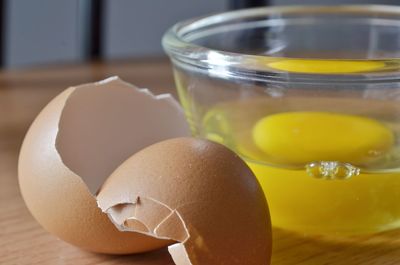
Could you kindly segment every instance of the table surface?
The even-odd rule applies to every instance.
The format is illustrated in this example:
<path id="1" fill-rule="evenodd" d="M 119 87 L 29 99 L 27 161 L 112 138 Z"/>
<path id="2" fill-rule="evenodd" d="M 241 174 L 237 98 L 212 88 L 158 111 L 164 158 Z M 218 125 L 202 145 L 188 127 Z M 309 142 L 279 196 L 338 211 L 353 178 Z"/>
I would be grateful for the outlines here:
<path id="1" fill-rule="evenodd" d="M 140 61 L 122 61 L 105 64 L 99 63 L 50 67 L 45 67 L 37 69 L 6 71 L 0 72 L 0 264 L 97 264 L 172 265 L 173 263 L 165 249 L 146 254 L 121 256 L 103 255 L 86 252 L 68 244 L 49 234 L 39 226 L 27 210 L 19 192 L 17 177 L 17 155 L 24 135 L 29 125 L 43 106 L 56 95 L 69 86 L 100 80 L 116 74 L 125 80 L 138 86 L 150 88 L 155 94 L 168 91 L 175 95 L 172 75 L 169 63 L 162 59 L 153 59 Z M 349 265 L 358 264 L 369 265 L 374 264 L 379 265 L 400 264 L 400 230 L 380 234 L 351 237 L 330 237 L 301 235 L 277 229 L 273 229 L 273 265 L 313 265 L 344 264 Z"/>

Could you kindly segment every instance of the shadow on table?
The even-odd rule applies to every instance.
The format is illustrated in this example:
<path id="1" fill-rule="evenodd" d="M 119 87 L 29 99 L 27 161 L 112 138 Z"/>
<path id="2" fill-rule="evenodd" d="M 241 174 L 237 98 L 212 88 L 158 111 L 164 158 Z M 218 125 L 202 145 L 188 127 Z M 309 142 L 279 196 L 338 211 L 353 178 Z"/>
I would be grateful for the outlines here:
<path id="1" fill-rule="evenodd" d="M 388 232 L 371 235 L 355 236 L 335 236 L 331 237 L 325 236 L 308 236 L 282 230 L 278 229 L 274 229 L 273 242 L 273 250 L 272 265 L 314 265 L 343 264 L 350 265 L 367 264 L 371 265 L 394 264 L 400 264 L 400 230 L 396 230 Z"/>
<path id="2" fill-rule="evenodd" d="M 170 256 L 167 249 L 156 250 L 152 252 L 140 254 L 128 255 L 115 255 L 95 254 L 101 261 L 101 263 L 120 265 L 175 265 Z"/>

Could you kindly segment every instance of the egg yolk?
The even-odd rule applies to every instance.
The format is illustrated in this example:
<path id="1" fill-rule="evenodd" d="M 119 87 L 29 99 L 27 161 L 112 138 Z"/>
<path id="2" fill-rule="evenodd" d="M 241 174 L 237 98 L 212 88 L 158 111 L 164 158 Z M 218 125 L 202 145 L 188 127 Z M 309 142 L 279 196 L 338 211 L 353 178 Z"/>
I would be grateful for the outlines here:
<path id="1" fill-rule="evenodd" d="M 351 163 L 358 165 L 367 163 L 373 159 L 382 155 L 394 144 L 394 136 L 390 129 L 378 121 L 360 116 L 339 114 L 324 112 L 286 112 L 267 116 L 259 120 L 253 128 L 252 134 L 255 145 L 263 152 L 270 157 L 273 161 L 287 165 L 302 165 L 314 161 L 337 161 Z"/>
<path id="2" fill-rule="evenodd" d="M 378 70 L 385 67 L 385 63 L 378 61 L 358 61 L 354 60 L 352 61 L 330 60 L 318 60 L 287 59 L 279 61 L 270 63 L 269 62 L 268 66 L 275 69 L 289 72 L 306 73 L 319 73 L 323 74 L 330 73 L 347 73 L 366 72 Z"/>

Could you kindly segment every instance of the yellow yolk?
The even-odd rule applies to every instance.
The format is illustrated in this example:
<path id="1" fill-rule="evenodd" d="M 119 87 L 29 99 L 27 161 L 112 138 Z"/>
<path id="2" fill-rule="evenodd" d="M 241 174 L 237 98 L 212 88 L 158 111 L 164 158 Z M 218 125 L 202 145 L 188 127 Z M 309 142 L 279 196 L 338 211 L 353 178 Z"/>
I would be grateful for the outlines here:
<path id="1" fill-rule="evenodd" d="M 287 165 L 302 165 L 314 161 L 337 161 L 351 163 L 358 165 L 366 163 L 386 152 L 394 144 L 394 136 L 389 128 L 375 120 L 359 116 L 329 113 L 327 112 L 286 112 L 267 116 L 258 121 L 254 127 L 252 132 L 255 145 L 274 161 Z"/>
<path id="2" fill-rule="evenodd" d="M 352 60 L 354 61 L 330 60 L 318 60 L 287 59 L 279 61 L 270 63 L 269 62 L 268 66 L 275 69 L 289 72 L 306 73 L 319 73 L 323 74 L 332 73 L 349 73 L 364 72 L 375 71 L 385 67 L 385 63 L 378 61 L 360 61 Z"/>

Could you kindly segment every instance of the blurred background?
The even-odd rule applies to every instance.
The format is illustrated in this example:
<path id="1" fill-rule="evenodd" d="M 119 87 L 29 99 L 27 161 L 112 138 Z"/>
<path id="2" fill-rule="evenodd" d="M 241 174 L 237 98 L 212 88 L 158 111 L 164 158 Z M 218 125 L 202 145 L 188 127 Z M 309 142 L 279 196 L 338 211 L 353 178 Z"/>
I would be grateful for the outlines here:
<path id="1" fill-rule="evenodd" d="M 0 25 L 1 29 L 0 40 L 0 67 L 5 68 L 20 68 L 53 64 L 68 63 L 76 63 L 94 60 L 131 59 L 140 58 L 159 57 L 164 55 L 161 45 L 161 38 L 164 32 L 177 21 L 207 14 L 246 7 L 273 5 L 288 5 L 299 4 L 304 5 L 317 4 L 326 5 L 349 4 L 400 4 L 399 0 L 378 0 L 372 1 L 354 0 L 350 1 L 340 0 L 246 0 L 209 0 L 205 1 L 171 0 L 154 0 L 146 1 L 124 0 L 20 0 L 0 0 Z"/>

